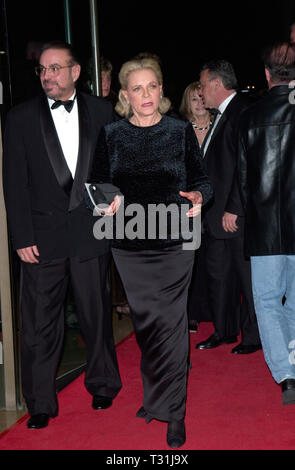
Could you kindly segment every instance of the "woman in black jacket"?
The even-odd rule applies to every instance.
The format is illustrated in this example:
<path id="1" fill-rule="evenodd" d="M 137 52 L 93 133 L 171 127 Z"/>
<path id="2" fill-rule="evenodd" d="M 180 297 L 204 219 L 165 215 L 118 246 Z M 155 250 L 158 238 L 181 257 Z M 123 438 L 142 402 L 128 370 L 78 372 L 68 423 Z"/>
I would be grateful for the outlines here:
<path id="1" fill-rule="evenodd" d="M 128 61 L 122 66 L 119 77 L 121 85 L 118 104 L 116 111 L 126 118 L 105 127 L 99 141 L 91 175 L 91 182 L 111 183 L 119 187 L 124 199 L 117 196 L 104 213 L 111 215 L 116 212 L 116 236 L 113 242 L 113 256 L 125 289 L 132 314 L 137 341 L 141 350 L 141 368 L 144 391 L 143 405 L 137 413 L 137 417 L 144 417 L 148 423 L 152 418 L 168 422 L 167 441 L 169 446 L 176 448 L 185 443 L 185 428 L 184 421 L 185 411 L 189 340 L 186 309 L 188 288 L 190 281 L 195 251 L 190 248 L 195 236 L 191 231 L 193 219 L 200 212 L 201 204 L 206 203 L 212 194 L 210 182 L 204 172 L 199 151 L 191 124 L 166 116 L 170 103 L 163 95 L 161 69 L 156 61 L 147 59 Z M 119 213 L 124 210 L 124 226 L 118 227 Z M 160 215 L 155 217 L 155 208 Z M 131 219 L 135 211 L 136 217 Z"/>

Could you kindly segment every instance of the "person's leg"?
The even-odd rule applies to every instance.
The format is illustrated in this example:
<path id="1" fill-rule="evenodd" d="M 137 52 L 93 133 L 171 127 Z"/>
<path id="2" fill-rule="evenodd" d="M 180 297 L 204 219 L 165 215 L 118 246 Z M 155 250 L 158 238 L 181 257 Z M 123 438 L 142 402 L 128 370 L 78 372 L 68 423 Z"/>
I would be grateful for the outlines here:
<path id="1" fill-rule="evenodd" d="M 110 255 L 106 254 L 86 261 L 80 261 L 77 259 L 70 259 L 71 269 L 71 277 L 74 295 L 76 303 L 79 322 L 86 345 L 87 351 L 87 364 L 85 378 L 85 384 L 86 388 L 91 395 L 113 399 L 117 394 L 121 387 L 121 381 L 119 373 L 113 335 L 111 301 L 108 273 Z"/>
<path id="2" fill-rule="evenodd" d="M 286 288 L 284 306 L 283 310 L 284 318 L 284 323 L 286 323 L 286 337 L 289 354 L 289 361 L 292 365 L 292 377 L 295 377 L 295 361 L 292 359 L 295 346 L 295 256 L 289 254 L 286 258 Z"/>
<path id="3" fill-rule="evenodd" d="M 201 245 L 195 254 L 195 258 L 191 281 L 189 289 L 188 300 L 188 311 L 189 327 L 190 331 L 196 331 L 199 323 L 203 321 L 212 321 L 208 300 L 208 284 L 206 266 L 206 238 L 203 236 Z"/>
<path id="4" fill-rule="evenodd" d="M 56 415 L 58 411 L 56 388 L 56 374 L 62 348 L 64 332 L 64 304 L 68 283 L 68 266 L 65 258 L 48 262 L 41 261 L 37 264 L 21 263 L 21 283 L 20 298 L 21 320 L 21 348 L 22 370 L 22 383 L 23 393 L 30 415 L 47 414 L 52 417 Z"/>
<path id="5" fill-rule="evenodd" d="M 188 290 L 194 261 L 194 252 L 182 250 L 182 246 L 178 246 L 160 250 L 145 250 L 134 252 L 113 249 L 113 255 L 125 288 L 132 315 L 137 341 L 141 350 L 141 370 L 144 390 L 143 405 L 137 413 L 137 417 L 145 418 L 148 423 L 153 418 L 168 422 L 167 429 L 167 442 L 170 447 L 177 448 L 185 442 L 185 425 L 184 421 L 186 406 L 189 343 L 187 309 Z"/>
<path id="6" fill-rule="evenodd" d="M 279 384 L 286 379 L 295 378 L 295 369 L 289 360 L 290 350 L 289 346 L 292 336 L 295 332 L 294 328 L 295 302 L 294 292 L 295 288 L 295 271 L 293 263 L 290 270 L 290 263 L 287 256 L 283 255 L 277 255 L 273 256 L 259 256 L 251 257 L 252 282 L 254 301 L 260 335 L 264 353 L 265 359 L 275 381 Z M 288 295 L 287 308 L 282 301 L 284 295 Z"/>
<path id="7" fill-rule="evenodd" d="M 184 251 L 177 246 L 166 250 L 145 250 L 134 252 L 113 249 L 113 255 L 125 288 L 132 315 L 137 341 L 141 350 L 141 368 L 144 391 L 143 403 L 145 410 L 149 416 L 159 420 L 167 421 L 183 419 L 185 414 L 186 390 L 188 365 L 189 343 L 187 311 L 187 294 L 193 265 L 194 253 L 189 251 Z"/>
<path id="8" fill-rule="evenodd" d="M 240 236 L 230 240 L 232 255 L 241 295 L 240 316 L 240 325 L 242 340 L 242 345 L 247 346 L 251 345 L 254 346 L 260 346 L 261 343 L 259 333 L 253 298 L 251 276 L 251 269 L 250 260 L 246 259 L 244 253 L 244 236 Z"/>
<path id="9" fill-rule="evenodd" d="M 237 287 L 236 277 L 233 273 L 233 267 L 229 241 L 227 240 L 217 240 L 208 236 L 207 238 L 206 261 L 206 265 L 208 289 L 208 301 L 211 316 L 215 330 L 213 335 L 206 340 L 196 345 L 196 349 L 211 349 L 225 343 L 233 343 L 237 341 L 237 335 L 239 331 L 238 322 L 240 299 Z"/>

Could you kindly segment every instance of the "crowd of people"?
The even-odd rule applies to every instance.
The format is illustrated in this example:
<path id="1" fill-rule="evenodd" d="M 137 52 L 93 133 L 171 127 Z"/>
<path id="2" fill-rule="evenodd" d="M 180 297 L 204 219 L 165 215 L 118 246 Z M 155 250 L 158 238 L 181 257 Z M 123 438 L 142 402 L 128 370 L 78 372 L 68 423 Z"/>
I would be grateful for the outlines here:
<path id="1" fill-rule="evenodd" d="M 141 353 L 141 371 L 143 386 L 143 401 L 135 415 L 148 423 L 154 419 L 167 422 L 167 443 L 172 448 L 180 448 L 186 441 L 185 418 L 188 374 L 190 369 L 189 330 L 195 331 L 204 319 L 214 324 L 214 334 L 195 346 L 199 351 L 236 343 L 240 333 L 242 342 L 232 347 L 233 354 L 250 354 L 262 349 L 268 366 L 276 382 L 282 386 L 282 404 L 295 404 L 295 372 L 290 353 L 295 342 L 295 198 L 293 179 L 295 172 L 295 152 L 293 142 L 295 131 L 295 108 L 289 84 L 295 79 L 295 48 L 291 43 L 281 42 L 267 49 L 263 57 L 269 91 L 253 103 L 240 93 L 233 65 L 225 60 L 213 60 L 202 65 L 198 79 L 185 88 L 178 116 L 171 109 L 171 101 L 164 96 L 162 71 L 158 58 L 143 53 L 124 63 L 119 74 L 120 89 L 118 97 L 110 96 L 112 65 L 104 59 L 102 70 L 103 98 L 80 91 L 76 85 L 82 68 L 71 45 L 56 41 L 43 45 L 36 69 L 43 93 L 10 109 L 5 122 L 3 180 L 10 235 L 21 264 L 21 348 L 23 393 L 30 416 L 27 425 L 30 429 L 45 428 L 58 413 L 55 379 L 64 333 L 63 308 L 70 281 L 87 350 L 85 387 L 92 396 L 92 406 L 96 411 L 109 408 L 122 387 L 113 336 L 109 279 L 110 259 L 115 280 L 113 287 L 120 291 L 120 304 L 127 306 Z M 112 221 L 112 238 L 99 236 L 98 229 Z M 158 207 L 157 217 L 151 219 L 149 209 Z M 201 246 L 195 239 L 196 231 L 201 235 Z"/>

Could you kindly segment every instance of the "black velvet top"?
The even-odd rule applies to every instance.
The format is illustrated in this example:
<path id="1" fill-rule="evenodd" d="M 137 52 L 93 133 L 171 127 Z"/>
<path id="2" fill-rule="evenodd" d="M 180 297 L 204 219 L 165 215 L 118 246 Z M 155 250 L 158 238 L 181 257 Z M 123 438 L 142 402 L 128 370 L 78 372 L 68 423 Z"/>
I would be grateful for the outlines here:
<path id="1" fill-rule="evenodd" d="M 191 124 L 163 115 L 161 120 L 153 126 L 143 127 L 133 125 L 127 118 L 107 125 L 100 136 L 94 158 L 90 181 L 94 183 L 107 182 L 119 187 L 121 192 L 124 196 L 124 203 L 119 210 L 125 210 L 125 237 L 121 239 L 114 237 L 113 246 L 117 248 L 130 249 L 152 249 L 163 248 L 183 242 L 183 236 L 175 236 L 175 226 L 172 227 L 169 212 L 167 219 L 165 234 L 157 221 L 156 236 L 147 233 L 151 223 L 149 209 L 162 204 L 162 208 L 171 205 L 180 212 L 181 205 L 185 204 L 188 211 L 191 204 L 187 199 L 180 196 L 178 191 L 201 191 L 204 205 L 212 196 L 212 186 L 204 172 L 203 165 L 196 137 Z M 130 240 L 130 233 L 127 229 L 127 224 L 131 221 L 138 236 Z M 138 206 L 128 206 L 132 204 L 140 204 L 146 214 L 143 221 L 142 216 L 142 211 L 138 211 Z M 126 215 L 129 210 L 129 216 Z"/>

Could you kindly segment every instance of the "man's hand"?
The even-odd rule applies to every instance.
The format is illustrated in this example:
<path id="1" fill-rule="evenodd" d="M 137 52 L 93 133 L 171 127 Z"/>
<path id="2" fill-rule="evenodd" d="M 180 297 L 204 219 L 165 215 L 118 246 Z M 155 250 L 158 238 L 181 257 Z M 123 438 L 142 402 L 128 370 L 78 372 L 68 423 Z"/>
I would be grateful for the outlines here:
<path id="1" fill-rule="evenodd" d="M 34 246 L 28 247 L 22 249 L 18 249 L 17 252 L 20 258 L 23 262 L 30 263 L 39 263 L 39 260 L 35 257 L 40 255 L 37 247 L 35 244 Z"/>
<path id="2" fill-rule="evenodd" d="M 198 215 L 201 211 L 201 208 L 203 200 L 201 192 L 197 191 L 186 192 L 180 191 L 179 190 L 179 194 L 183 197 L 187 198 L 188 199 L 192 202 L 193 206 L 187 213 L 186 215 L 189 217 L 194 217 Z"/>
<path id="3" fill-rule="evenodd" d="M 236 222 L 238 216 L 237 215 L 226 212 L 225 212 L 223 217 L 222 219 L 222 223 L 223 229 L 227 232 L 236 232 L 238 229 L 239 228 Z"/>

